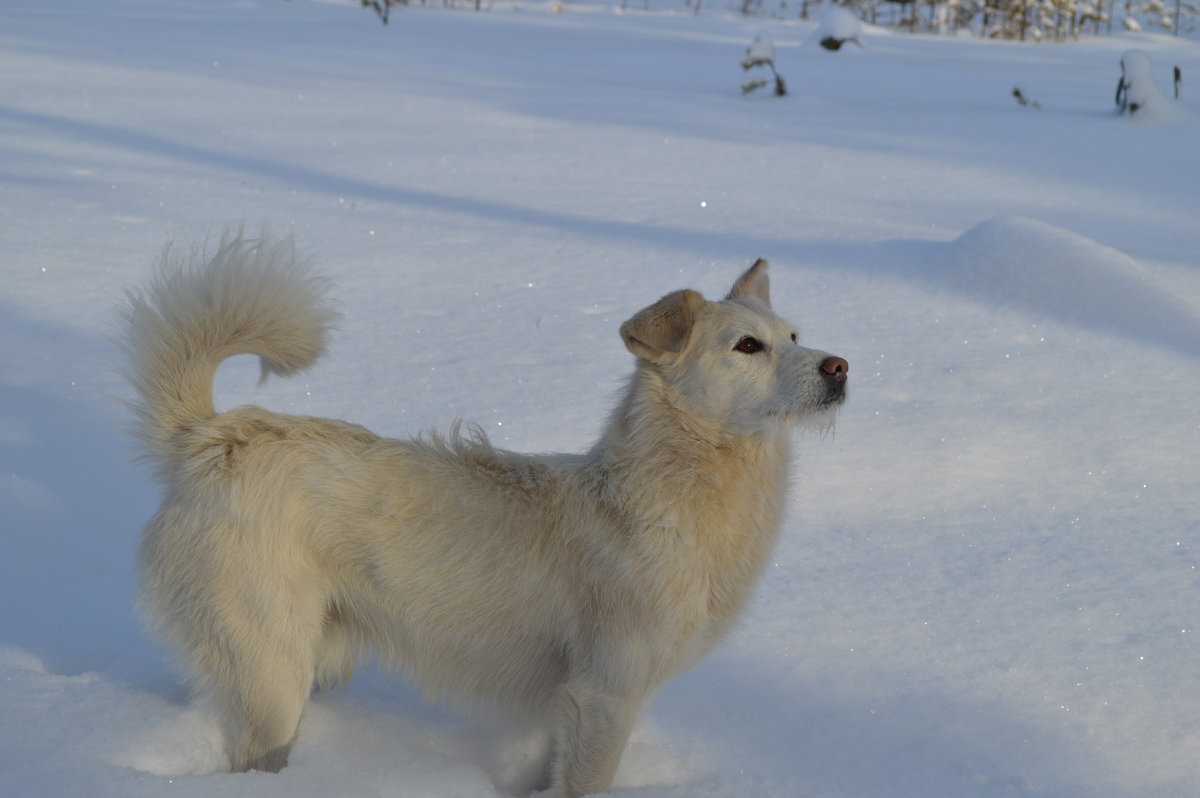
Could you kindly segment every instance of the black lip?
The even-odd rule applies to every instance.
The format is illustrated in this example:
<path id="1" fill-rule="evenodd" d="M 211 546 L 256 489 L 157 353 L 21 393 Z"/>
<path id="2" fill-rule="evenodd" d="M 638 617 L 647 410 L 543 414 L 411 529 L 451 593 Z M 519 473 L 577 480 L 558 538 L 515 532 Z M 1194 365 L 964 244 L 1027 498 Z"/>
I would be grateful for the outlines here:
<path id="1" fill-rule="evenodd" d="M 847 395 L 847 391 L 844 383 L 840 383 L 830 388 L 824 401 L 821 406 L 827 407 L 834 405 L 839 405 L 845 402 Z"/>

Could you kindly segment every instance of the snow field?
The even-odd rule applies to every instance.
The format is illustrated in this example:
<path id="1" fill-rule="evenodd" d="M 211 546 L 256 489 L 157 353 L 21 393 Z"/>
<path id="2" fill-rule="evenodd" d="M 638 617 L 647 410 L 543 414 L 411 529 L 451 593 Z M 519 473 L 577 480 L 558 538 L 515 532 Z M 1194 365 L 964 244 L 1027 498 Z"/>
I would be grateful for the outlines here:
<path id="1" fill-rule="evenodd" d="M 862 49 L 804 47 L 817 26 L 727 15 L 617 14 L 601 3 L 473 13 L 403 8 L 386 29 L 354 5 L 211 0 L 15 3 L 0 8 L 0 278 L 0 764 L 0 795 L 493 795 L 504 792 L 532 740 L 422 704 L 398 679 L 366 670 L 346 690 L 314 695 L 289 768 L 277 776 L 224 774 L 221 730 L 186 697 L 161 648 L 138 629 L 131 607 L 135 535 L 158 501 L 124 438 L 112 322 L 124 288 L 142 282 L 165 241 L 196 239 L 239 220 L 289 232 L 334 281 L 344 318 L 329 356 L 308 374 L 256 388 L 257 364 L 236 358 L 218 374 L 218 406 L 255 402 L 287 412 L 340 416 L 398 436 L 466 417 L 515 450 L 578 450 L 589 444 L 630 364 L 615 328 L 663 292 L 688 285 L 716 297 L 755 256 L 770 257 L 776 307 L 803 327 L 806 342 L 849 359 L 852 395 L 833 436 L 802 435 L 789 525 L 745 624 L 712 658 L 667 687 L 641 719 L 618 775 L 616 793 L 649 796 L 1193 796 L 1200 788 L 1197 615 L 1200 306 L 1197 119 L 1188 105 L 1149 125 L 1117 117 L 1111 103 L 1122 54 L 1134 46 L 1150 55 L 1153 80 L 1166 92 L 1172 64 L 1200 75 L 1200 48 L 1186 39 L 1122 36 L 1058 46 L 901 36 L 866 27 Z M 757 32 L 768 31 L 791 96 L 739 96 L 740 61 Z M 1018 83 L 1043 107 L 1019 108 L 1008 93 Z"/>

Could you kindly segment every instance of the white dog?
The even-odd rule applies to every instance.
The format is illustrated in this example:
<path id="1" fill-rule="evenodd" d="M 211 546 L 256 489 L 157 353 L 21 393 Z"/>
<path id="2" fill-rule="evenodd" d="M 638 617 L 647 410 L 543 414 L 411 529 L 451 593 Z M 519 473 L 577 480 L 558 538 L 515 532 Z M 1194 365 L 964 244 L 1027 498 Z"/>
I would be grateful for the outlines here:
<path id="1" fill-rule="evenodd" d="M 215 699 L 229 728 L 234 770 L 283 768 L 312 686 L 348 679 L 355 662 L 374 651 L 429 695 L 472 707 L 516 712 L 546 726 L 553 742 L 543 781 L 562 797 L 607 791 L 639 709 L 664 682 L 697 662 L 734 623 L 773 547 L 783 514 L 791 427 L 803 421 L 829 425 L 846 391 L 847 361 L 799 346 L 796 328 L 771 312 L 764 259 L 745 271 L 724 301 L 710 302 L 691 289 L 672 292 L 623 323 L 619 334 L 637 360 L 628 388 L 596 444 L 585 454 L 533 456 L 495 449 L 479 429 L 396 441 L 341 421 L 283 415 L 252 406 L 215 414 L 211 383 L 219 362 L 237 353 L 259 354 L 266 372 L 293 374 L 320 357 L 334 315 L 323 297 L 327 285 L 296 264 L 290 244 L 231 236 L 213 254 L 165 265 L 144 293 L 131 294 L 126 319 L 139 434 L 167 489 L 163 505 L 145 529 L 140 548 L 141 599 L 148 616 L 186 662 L 196 687 Z"/>

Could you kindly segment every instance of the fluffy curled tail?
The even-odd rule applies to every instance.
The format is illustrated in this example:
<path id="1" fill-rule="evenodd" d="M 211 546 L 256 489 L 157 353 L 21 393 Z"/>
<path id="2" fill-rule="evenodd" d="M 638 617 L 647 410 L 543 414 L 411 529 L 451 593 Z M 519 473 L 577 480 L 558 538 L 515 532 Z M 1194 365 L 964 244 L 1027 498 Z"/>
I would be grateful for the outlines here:
<path id="1" fill-rule="evenodd" d="M 129 291 L 125 317 L 125 348 L 131 362 L 128 376 L 138 395 L 134 432 L 146 447 L 149 457 L 164 466 L 170 463 L 180 434 L 197 421 L 213 416 L 212 384 L 217 367 L 226 358 L 240 354 L 255 354 L 261 357 L 264 379 L 268 373 L 287 375 L 306 369 L 324 353 L 327 334 L 336 316 L 325 297 L 327 282 L 311 274 L 306 264 L 298 261 L 291 240 L 249 239 L 239 232 L 223 236 L 213 253 L 198 250 L 181 256 L 168 247 L 151 282 L 141 291 Z"/>

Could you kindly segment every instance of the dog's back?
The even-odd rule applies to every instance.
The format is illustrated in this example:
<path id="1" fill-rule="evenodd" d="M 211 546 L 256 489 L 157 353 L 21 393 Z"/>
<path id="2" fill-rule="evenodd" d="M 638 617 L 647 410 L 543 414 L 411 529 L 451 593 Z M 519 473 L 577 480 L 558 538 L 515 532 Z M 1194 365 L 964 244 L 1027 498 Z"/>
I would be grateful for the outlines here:
<path id="1" fill-rule="evenodd" d="M 566 626 L 579 608 L 565 605 L 573 560 L 559 557 L 554 549 L 580 533 L 603 534 L 587 518 L 572 514 L 562 475 L 542 460 L 493 449 L 481 436 L 432 437 L 409 441 L 384 439 L 360 427 L 333 420 L 283 415 L 249 406 L 197 421 L 176 438 L 170 499 L 144 533 L 141 552 L 142 598 L 152 616 L 198 668 L 199 681 L 221 696 L 298 669 L 320 683 L 335 684 L 348 678 L 355 662 L 374 651 L 413 679 L 430 698 L 539 717 L 562 675 Z M 261 651 L 262 662 L 248 670 L 211 642 L 236 638 L 235 649 Z"/>

